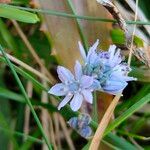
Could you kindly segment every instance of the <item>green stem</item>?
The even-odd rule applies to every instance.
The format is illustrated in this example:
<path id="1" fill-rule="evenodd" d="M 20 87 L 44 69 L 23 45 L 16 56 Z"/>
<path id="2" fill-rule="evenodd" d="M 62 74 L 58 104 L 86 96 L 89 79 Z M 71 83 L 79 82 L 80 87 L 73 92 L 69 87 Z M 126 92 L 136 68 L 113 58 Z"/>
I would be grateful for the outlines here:
<path id="1" fill-rule="evenodd" d="M 135 133 L 131 133 L 126 131 L 121 130 L 117 130 L 117 132 L 123 135 L 124 135 L 135 138 L 136 139 L 148 141 L 149 139 L 150 141 L 150 137 L 146 137 L 134 134 Z"/>
<path id="2" fill-rule="evenodd" d="M 8 5 L 4 4 L 0 4 L 0 7 L 10 7 L 18 9 L 25 10 L 33 12 L 41 13 L 57 16 L 71 18 L 76 18 L 86 20 L 93 21 L 108 22 L 113 23 L 117 23 L 117 20 L 111 19 L 107 19 L 98 17 L 86 16 L 75 15 L 62 12 L 52 10 L 44 9 L 35 9 L 23 7 L 17 6 Z M 148 21 L 136 21 L 126 20 L 126 23 L 129 24 L 145 25 L 150 25 L 150 22 Z"/>
<path id="3" fill-rule="evenodd" d="M 94 92 L 93 97 L 93 111 L 92 109 L 93 112 L 92 117 L 94 122 L 98 122 L 98 114 L 97 101 L 97 97 L 96 92 Z"/>
<path id="4" fill-rule="evenodd" d="M 84 46 L 85 51 L 87 54 L 88 48 L 88 43 L 86 38 L 84 34 L 82 26 L 80 24 L 80 20 L 77 18 L 76 20 L 79 32 L 82 42 Z M 67 0 L 68 4 L 70 7 L 74 15 L 76 15 L 76 12 L 72 2 L 70 1 L 72 0 Z"/>
<path id="5" fill-rule="evenodd" d="M 14 68 L 7 56 L 3 49 L 1 45 L 0 46 L 0 50 L 2 53 L 12 72 L 18 84 L 18 87 L 19 85 L 21 91 L 24 96 L 27 103 L 30 108 L 31 111 L 38 126 L 40 130 L 47 145 L 49 149 L 50 150 L 52 150 L 52 148 L 50 144 L 49 143 L 48 139 L 45 134 L 43 128 L 37 115 L 36 112 L 35 112 L 33 107 L 29 99 L 23 86 Z"/>

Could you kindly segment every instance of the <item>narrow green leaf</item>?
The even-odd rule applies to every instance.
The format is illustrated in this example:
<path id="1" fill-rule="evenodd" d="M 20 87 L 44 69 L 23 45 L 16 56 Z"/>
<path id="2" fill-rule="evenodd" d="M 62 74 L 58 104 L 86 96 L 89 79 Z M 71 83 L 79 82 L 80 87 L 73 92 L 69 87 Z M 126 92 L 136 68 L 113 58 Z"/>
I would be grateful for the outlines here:
<path id="1" fill-rule="evenodd" d="M 10 91 L 4 88 L 0 87 L 0 96 L 6 98 L 11 99 L 15 99 L 17 101 L 22 101 L 20 102 L 24 101 L 24 97 L 23 96 Z"/>
<path id="2" fill-rule="evenodd" d="M 5 115 L 5 118 L 9 125 L 11 122 L 12 115 L 11 111 L 11 107 L 10 104 L 9 99 L 5 98 L 0 98 L 1 99 L 0 104 L 0 112 L 4 117 Z M 2 150 L 6 150 L 8 147 L 10 141 L 8 136 L 6 134 L 5 135 L 3 131 L 0 131 L 0 136 L 1 134 L 0 139 L 0 145 L 4 145 L 2 146 L 0 146 L 0 149 Z M 4 72 L 6 71 L 4 69 L 5 67 L 1 65 L 0 74 L 0 80 L 1 78 L 0 83 L 0 85 L 4 87 L 6 86 L 5 83 L 5 81 L 1 79 L 3 79 Z"/>
<path id="3" fill-rule="evenodd" d="M 6 98 L 12 100 L 14 100 L 21 103 L 26 103 L 25 98 L 21 95 L 17 93 L 11 91 L 7 89 L 0 87 L 0 97 Z M 31 99 L 32 105 L 39 106 L 41 106 L 48 109 L 50 112 L 56 112 L 57 110 L 58 109 L 51 104 L 49 103 L 44 103 L 37 101 L 33 99 Z"/>
<path id="4" fill-rule="evenodd" d="M 5 128 L 5 129 L 10 130 L 10 128 L 9 124 L 6 120 L 5 116 L 0 112 L 0 127 Z M 6 133 L 7 136 L 12 142 L 14 149 L 19 150 L 19 147 L 17 142 L 13 135 L 12 136 L 11 132 L 7 133 L 9 132 Z M 3 133 L 4 133 L 4 132 L 3 131 Z M 2 145 L 1 144 L 1 146 L 2 146 Z"/>
<path id="5" fill-rule="evenodd" d="M 149 93 L 150 89 L 150 84 L 144 84 L 142 88 L 140 89 L 139 89 L 138 93 L 137 93 L 132 97 L 124 101 L 123 102 L 123 103 L 117 105 L 116 110 L 115 108 L 115 112 L 117 112 L 117 113 L 125 110 L 132 106 L 132 105 L 138 101 L 142 98 L 147 94 Z"/>
<path id="6" fill-rule="evenodd" d="M 42 90 L 45 90 L 47 93 L 48 89 L 45 87 L 38 81 L 32 76 L 28 73 L 26 72 L 22 69 L 13 64 L 12 64 L 16 71 L 18 73 L 25 78 L 31 81 L 32 81 L 33 84 L 37 87 Z M 3 62 L 5 62 L 6 64 L 6 60 L 2 57 L 0 57 L 0 61 Z"/>
<path id="7" fill-rule="evenodd" d="M 132 76 L 137 78 L 139 80 L 137 81 L 146 82 L 150 82 L 150 70 L 148 69 L 144 69 L 136 67 L 132 67 L 132 70 L 129 74 L 129 76 Z"/>
<path id="8" fill-rule="evenodd" d="M 52 150 L 52 147 L 49 143 L 49 141 L 45 133 L 44 132 L 43 128 L 39 119 L 35 111 L 29 98 L 28 97 L 28 96 L 18 76 L 12 64 L 8 58 L 5 52 L 1 46 L 0 44 L 0 50 L 2 53 L 12 72 L 12 73 L 14 76 L 23 95 L 24 95 L 24 97 L 27 103 L 30 108 L 31 111 L 38 126 L 42 134 L 46 144 L 47 144 L 48 149 L 51 150 Z"/>
<path id="9" fill-rule="evenodd" d="M 150 93 L 148 94 L 133 105 L 121 115 L 112 122 L 107 128 L 104 134 L 104 137 L 106 135 L 116 127 L 121 124 L 121 123 L 132 115 L 132 114 L 143 106 L 150 101 Z"/>
<path id="10" fill-rule="evenodd" d="M 42 144 L 45 142 L 41 140 L 29 135 L 27 135 L 23 133 L 17 131 L 13 131 L 8 129 L 1 126 L 0 125 L 0 130 L 1 130 L 7 133 L 7 134 L 11 134 L 10 133 L 17 136 L 22 138 L 22 137 L 26 138 L 26 140 L 32 141 L 37 143 Z"/>
<path id="11" fill-rule="evenodd" d="M 29 150 L 33 148 L 35 144 L 34 140 L 30 140 L 28 139 L 22 144 L 24 145 L 21 145 L 20 149 L 23 150 Z M 33 136 L 35 140 L 36 139 L 41 136 L 40 132 L 41 131 L 37 130 L 36 131 L 35 130 L 33 134 L 32 132 L 32 138 Z M 41 142 L 41 144 L 44 144 L 44 143 L 43 139 L 38 142 L 42 141 Z M 39 142 L 39 144 L 40 144 L 40 143 Z M 42 143 L 42 142 L 43 142 L 43 143 Z"/>
<path id="12" fill-rule="evenodd" d="M 0 4 L 0 17 L 11 19 L 12 19 L 23 22 L 28 23 L 35 23 L 39 21 L 39 19 L 37 15 L 27 11 L 16 9 L 18 8 L 13 8 L 8 5 L 6 5 L 2 4 L 1 6 Z"/>
<path id="13" fill-rule="evenodd" d="M 125 135 L 129 137 L 131 137 L 135 139 L 144 140 L 150 140 L 150 137 L 147 137 L 139 135 L 132 133 L 122 130 L 117 130 L 117 132 L 123 135 Z"/>
<path id="14" fill-rule="evenodd" d="M 29 1 L 31 0 L 12 0 L 11 4 L 21 5 L 25 5 L 29 4 Z"/>
<path id="15" fill-rule="evenodd" d="M 88 45 L 87 39 L 84 34 L 83 29 L 83 28 L 80 23 L 80 20 L 76 19 L 77 24 L 80 36 L 83 43 L 84 49 L 85 47 L 85 50 L 86 54 L 89 46 Z M 67 2 L 69 6 L 70 7 L 73 14 L 76 15 L 76 11 L 71 0 L 67 0 Z"/>
<path id="16" fill-rule="evenodd" d="M 42 13 L 51 15 L 63 17 L 70 18 L 76 18 L 85 20 L 94 21 L 106 22 L 117 23 L 117 20 L 112 19 L 100 18 L 101 17 L 86 16 L 75 15 L 67 13 L 57 11 L 45 9 L 36 9 L 24 7 L 9 5 L 8 6 L 10 7 L 22 10 L 26 10 L 28 11 Z M 136 21 L 126 20 L 126 23 L 129 24 L 145 25 L 150 25 L 150 22 L 148 21 Z M 0 5 L 4 5 L 5 4 L 0 4 Z"/>
<path id="17" fill-rule="evenodd" d="M 0 35 L 3 39 L 6 44 L 7 48 L 10 48 L 12 50 L 16 50 L 17 48 L 17 46 L 13 37 L 10 32 L 6 26 L 6 25 L 2 20 L 1 18 L 0 20 Z"/>
<path id="18" fill-rule="evenodd" d="M 112 133 L 110 133 L 103 139 L 109 142 L 118 148 L 122 150 L 137 150 L 137 148 L 127 141 L 121 137 L 119 137 L 116 135 Z"/>

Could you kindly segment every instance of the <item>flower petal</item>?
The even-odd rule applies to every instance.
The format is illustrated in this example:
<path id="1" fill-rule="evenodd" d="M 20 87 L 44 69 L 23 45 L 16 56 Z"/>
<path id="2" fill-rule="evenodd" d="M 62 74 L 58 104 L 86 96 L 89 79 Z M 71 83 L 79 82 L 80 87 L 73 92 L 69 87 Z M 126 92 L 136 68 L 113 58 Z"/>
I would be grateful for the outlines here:
<path id="1" fill-rule="evenodd" d="M 88 63 L 94 67 L 98 65 L 97 63 L 101 62 L 100 61 L 98 53 L 95 51 L 94 51 L 88 55 L 87 59 L 87 63 Z"/>
<path id="2" fill-rule="evenodd" d="M 111 61 L 113 58 L 115 54 L 116 46 L 114 45 L 110 45 L 108 52 L 110 53 L 109 61 Z"/>
<path id="3" fill-rule="evenodd" d="M 137 78 L 126 76 L 124 76 L 123 79 L 125 81 L 137 81 Z"/>
<path id="4" fill-rule="evenodd" d="M 70 126 L 71 127 L 74 129 L 77 129 L 78 127 L 78 117 L 74 117 L 70 118 L 68 122 L 67 122 Z"/>
<path id="5" fill-rule="evenodd" d="M 98 38 L 97 40 L 89 49 L 87 56 L 87 62 L 93 65 L 96 60 L 98 59 L 98 55 L 96 51 L 97 47 L 99 43 L 99 42 Z"/>
<path id="6" fill-rule="evenodd" d="M 114 72 L 115 73 L 112 73 L 109 79 L 109 80 L 118 81 L 136 81 L 137 79 L 136 78 L 123 75 L 120 73 L 118 73 L 118 74 Z"/>
<path id="7" fill-rule="evenodd" d="M 115 56 L 111 56 L 114 58 L 109 59 L 109 63 L 111 67 L 115 67 L 117 65 L 121 63 L 122 59 L 121 55 L 120 54 L 120 49 L 118 49 L 114 55 Z"/>
<path id="8" fill-rule="evenodd" d="M 50 94 L 52 94 L 58 96 L 63 96 L 67 94 L 68 90 L 66 86 L 62 83 L 59 83 L 55 85 L 47 92 Z"/>
<path id="9" fill-rule="evenodd" d="M 114 94 L 115 95 L 120 92 L 127 86 L 127 82 L 123 81 L 107 81 L 105 86 L 103 86 L 103 90 L 106 92 L 111 93 L 109 94 Z"/>
<path id="10" fill-rule="evenodd" d="M 83 96 L 81 95 L 82 94 L 76 93 L 70 103 L 70 106 L 73 111 L 75 111 L 79 110 L 79 109 L 81 106 L 83 100 Z"/>
<path id="11" fill-rule="evenodd" d="M 59 104 L 58 106 L 58 110 L 59 110 L 67 104 L 73 96 L 72 94 L 68 94 Z"/>
<path id="12" fill-rule="evenodd" d="M 92 104 L 93 102 L 93 96 L 90 90 L 82 90 L 82 95 L 83 93 L 84 98 L 88 103 Z"/>
<path id="13" fill-rule="evenodd" d="M 78 42 L 80 53 L 84 61 L 86 61 L 86 55 L 85 50 L 83 46 L 80 41 Z"/>
<path id="14" fill-rule="evenodd" d="M 94 78 L 93 83 L 90 88 L 94 90 L 101 90 L 102 87 L 101 86 L 99 81 L 95 79 Z"/>
<path id="15" fill-rule="evenodd" d="M 86 126 L 84 127 L 80 129 L 79 129 L 78 133 L 83 137 L 86 138 L 90 138 L 88 137 L 92 136 L 92 130 L 90 126 Z"/>
<path id="16" fill-rule="evenodd" d="M 79 82 L 81 82 L 81 86 L 82 88 L 86 88 L 90 87 L 93 83 L 93 77 L 88 76 L 84 75 L 81 77 L 81 81 Z"/>
<path id="17" fill-rule="evenodd" d="M 95 43 L 90 47 L 89 51 L 93 50 L 91 51 L 95 50 L 94 51 L 96 50 L 98 45 L 99 45 L 99 39 L 97 39 Z"/>
<path id="18" fill-rule="evenodd" d="M 120 64 L 116 66 L 112 69 L 112 73 L 111 76 L 127 76 L 127 75 L 131 70 L 131 69 L 127 64 L 123 63 Z"/>
<path id="19" fill-rule="evenodd" d="M 57 69 L 58 76 L 60 80 L 64 83 L 67 83 L 75 79 L 74 78 L 73 74 L 70 72 L 71 71 L 66 68 L 61 66 L 58 66 Z"/>
<path id="20" fill-rule="evenodd" d="M 80 63 L 78 62 L 80 61 L 76 61 L 75 68 L 74 66 L 76 80 L 80 80 L 81 78 L 83 73 L 82 72 L 82 67 Z"/>

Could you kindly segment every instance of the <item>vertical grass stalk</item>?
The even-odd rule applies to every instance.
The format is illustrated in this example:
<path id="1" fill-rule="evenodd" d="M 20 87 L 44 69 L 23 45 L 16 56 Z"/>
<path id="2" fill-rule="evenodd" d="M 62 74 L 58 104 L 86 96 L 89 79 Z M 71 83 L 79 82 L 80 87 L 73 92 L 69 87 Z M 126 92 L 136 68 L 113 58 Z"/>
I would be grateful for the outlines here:
<path id="1" fill-rule="evenodd" d="M 18 86 L 19 86 L 22 93 L 23 94 L 28 105 L 29 106 L 35 120 L 42 134 L 46 144 L 47 144 L 49 150 L 52 150 L 52 148 L 44 132 L 43 128 L 37 115 L 36 112 L 35 112 L 31 102 L 30 101 L 24 88 L 15 70 L 13 66 L 7 56 L 1 45 L 0 46 L 0 50 L 2 53 L 12 72 L 12 73 L 14 76 L 18 84 Z"/>
<path id="2" fill-rule="evenodd" d="M 83 29 L 78 18 L 76 18 L 76 20 L 79 32 L 81 39 L 83 43 L 84 48 L 86 53 L 88 52 L 88 43 L 83 31 Z M 71 9 L 73 14 L 76 15 L 75 9 L 72 2 L 70 1 L 72 0 L 67 0 L 67 2 Z"/>

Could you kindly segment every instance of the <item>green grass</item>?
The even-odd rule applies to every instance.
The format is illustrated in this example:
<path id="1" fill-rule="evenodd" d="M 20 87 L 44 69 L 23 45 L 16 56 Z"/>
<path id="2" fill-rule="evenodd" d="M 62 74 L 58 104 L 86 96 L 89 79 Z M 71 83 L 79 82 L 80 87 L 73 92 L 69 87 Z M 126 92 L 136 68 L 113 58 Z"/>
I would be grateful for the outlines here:
<path id="1" fill-rule="evenodd" d="M 32 72 L 10 61 L 6 54 L 6 52 L 21 61 L 35 69 L 40 73 L 46 76 L 30 54 L 27 48 L 12 24 L 11 19 L 16 20 L 27 37 L 30 43 L 39 57 L 44 63 L 47 69 L 56 79 L 59 83 L 56 72 L 56 67 L 64 62 L 69 65 L 71 64 L 62 58 L 61 62 L 57 56 L 60 51 L 65 51 L 66 45 L 62 41 L 67 43 L 70 40 L 78 39 L 82 42 L 86 52 L 87 53 L 90 46 L 91 40 L 96 40 L 95 32 L 97 23 L 100 22 L 99 26 L 104 25 L 110 34 L 111 35 L 99 35 L 100 38 L 107 37 L 105 40 L 113 40 L 114 44 L 118 44 L 121 48 L 126 41 L 125 36 L 123 31 L 110 25 L 117 23 L 117 20 L 111 19 L 108 14 L 104 17 L 95 17 L 94 14 L 99 14 L 102 8 L 95 9 L 94 1 L 90 1 L 83 6 L 87 6 L 87 12 L 83 12 L 84 15 L 78 13 L 77 7 L 81 2 L 77 1 L 75 6 L 74 1 L 70 0 L 65 1 L 65 3 L 59 4 L 60 9 L 46 9 L 41 6 L 38 8 L 32 8 L 28 0 L 12 0 L 12 3 L 8 4 L 0 4 L 0 87 L 0 146 L 1 150 L 5 150 L 12 145 L 12 149 L 19 149 L 23 150 L 34 149 L 40 149 L 44 144 L 51 150 L 54 148 L 53 138 L 57 142 L 58 136 L 60 137 L 61 146 L 56 142 L 56 147 L 68 150 L 68 140 L 72 141 L 76 147 L 76 149 L 88 150 L 91 140 L 84 140 L 80 135 L 70 132 L 70 128 L 66 125 L 67 138 L 60 125 L 60 123 L 57 115 L 61 114 L 66 124 L 71 117 L 78 116 L 82 111 L 73 112 L 68 104 L 59 111 L 56 104 L 60 102 L 63 97 L 56 97 L 51 95 L 46 95 L 49 89 L 53 85 L 51 85 L 43 79 Z M 138 81 L 130 82 L 126 89 L 124 90 L 124 94 L 116 108 L 114 114 L 115 118 L 111 121 L 105 131 L 103 138 L 102 143 L 111 149 L 118 150 L 130 149 L 131 150 L 137 150 L 137 143 L 144 149 L 148 149 L 147 144 L 149 140 L 148 126 L 150 97 L 150 82 L 149 67 L 148 67 L 135 57 L 132 57 L 132 62 L 131 64 L 132 70 L 129 75 L 137 78 Z M 98 126 L 99 116 L 105 106 L 105 98 L 103 101 L 104 104 L 101 103 L 102 97 L 94 93 L 93 111 L 89 108 L 92 119 L 90 123 L 94 134 Z M 53 33 L 51 27 L 51 21 L 54 21 L 57 26 L 68 18 L 77 30 L 74 35 L 78 35 L 78 37 L 63 39 L 65 37 L 60 33 L 64 30 L 68 31 L 66 27 L 71 25 L 69 24 L 60 27 L 60 31 Z M 24 130 L 25 121 L 25 106 L 29 107 L 31 112 L 29 122 L 29 134 L 26 134 Z M 143 10 L 143 14 L 150 18 L 150 15 L 148 5 L 148 1 L 139 1 L 139 7 Z M 140 26 L 145 25 L 148 27 L 150 23 L 149 21 L 139 21 L 125 20 L 128 25 L 135 24 Z M 25 89 L 29 80 L 33 85 L 32 89 L 33 91 L 31 99 L 29 98 Z M 70 52 L 70 59 L 77 59 L 79 58 L 74 58 L 73 53 L 78 51 L 77 42 L 79 41 L 73 41 L 76 42 L 76 47 L 69 45 Z M 41 115 L 41 110 L 47 111 L 47 115 L 52 118 L 47 120 L 44 123 L 39 120 L 46 117 Z M 50 119 L 55 130 L 59 129 L 59 135 L 55 134 L 51 136 Z M 138 47 L 143 46 L 144 42 L 143 38 L 138 38 L 135 42 Z M 85 23 L 92 29 L 93 23 L 95 28 L 90 32 L 86 32 L 86 28 L 81 22 L 81 21 Z M 52 7 L 54 2 L 47 0 L 43 1 L 39 3 L 47 3 L 47 8 Z M 48 101 L 46 103 L 41 101 L 41 96 L 43 93 L 48 97 Z M 145 30 L 143 26 L 142 28 L 141 33 L 149 39 L 150 35 Z M 43 127 L 43 126 L 48 125 L 47 133 Z M 84 36 L 90 33 L 91 39 Z M 135 140 L 136 144 L 131 141 Z M 62 12 L 61 6 L 64 10 Z M 47 27 L 46 29 L 43 25 Z"/>
<path id="2" fill-rule="evenodd" d="M 29 106 L 35 120 L 40 130 L 47 145 L 49 149 L 50 150 L 52 150 L 52 148 L 50 144 L 49 143 L 48 137 L 47 139 L 45 132 L 44 134 L 44 132 L 43 128 L 37 115 L 36 112 L 35 112 L 31 102 L 30 99 L 29 99 L 27 94 L 17 74 L 12 64 L 8 58 L 6 54 L 1 45 L 0 46 L 0 51 L 1 51 L 3 55 L 6 60 L 6 61 L 8 64 L 13 74 L 15 79 L 16 79 L 16 83 L 17 82 L 20 89 L 22 93 L 23 94 L 26 101 L 28 105 Z"/>

